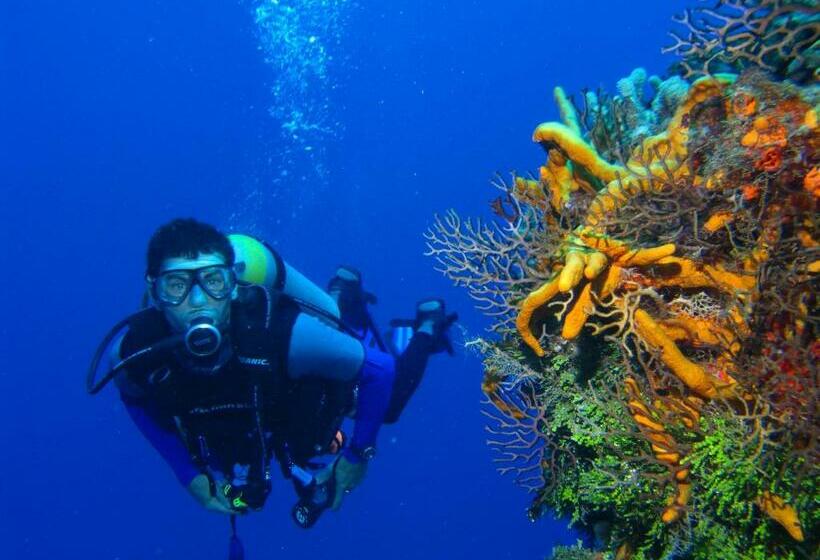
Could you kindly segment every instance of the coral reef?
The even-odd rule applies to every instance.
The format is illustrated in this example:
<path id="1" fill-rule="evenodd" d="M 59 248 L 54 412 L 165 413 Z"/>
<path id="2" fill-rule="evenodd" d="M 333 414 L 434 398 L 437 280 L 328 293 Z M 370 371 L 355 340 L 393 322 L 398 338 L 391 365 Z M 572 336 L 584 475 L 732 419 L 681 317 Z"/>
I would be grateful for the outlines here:
<path id="1" fill-rule="evenodd" d="M 692 51 L 681 61 L 682 75 L 660 80 L 639 69 L 618 83 L 618 96 L 586 92 L 577 107 L 560 87 L 554 91 L 562 121 L 538 125 L 533 136 L 548 155 L 537 176 L 494 182 L 503 192 L 492 205 L 496 219 L 464 221 L 452 210 L 427 232 L 428 253 L 436 258 L 442 272 L 467 289 L 493 321 L 494 338 L 470 342 L 484 360 L 489 442 L 497 451 L 500 469 L 533 493 L 531 517 L 551 508 L 585 527 L 607 526 L 601 554 L 622 558 L 809 558 L 818 552 L 820 481 L 817 411 L 820 346 L 817 301 L 820 267 L 817 206 L 820 193 L 820 133 L 817 128 L 818 87 L 778 80 L 805 68 L 808 52 L 781 48 L 776 61 L 766 53 L 729 58 L 743 73 L 697 75 Z M 766 46 L 782 36 L 785 45 L 801 44 L 815 30 L 814 13 L 784 2 L 722 3 L 708 15 L 739 11 L 738 21 L 764 26 Z M 726 27 L 722 52 L 752 48 Z M 690 12 L 685 21 L 696 30 L 707 24 Z M 718 61 L 717 51 L 701 48 L 700 55 Z M 653 85 L 653 98 L 644 99 L 647 83 Z"/>
<path id="2" fill-rule="evenodd" d="M 741 72 L 749 68 L 763 69 L 779 78 L 786 78 L 799 83 L 816 82 L 820 58 L 820 14 L 815 0 L 719 0 L 710 7 L 698 7 L 686 10 L 677 20 L 681 30 L 670 34 L 675 42 L 662 51 L 676 53 L 683 58 L 673 68 L 685 78 L 693 78 L 720 72 Z"/>

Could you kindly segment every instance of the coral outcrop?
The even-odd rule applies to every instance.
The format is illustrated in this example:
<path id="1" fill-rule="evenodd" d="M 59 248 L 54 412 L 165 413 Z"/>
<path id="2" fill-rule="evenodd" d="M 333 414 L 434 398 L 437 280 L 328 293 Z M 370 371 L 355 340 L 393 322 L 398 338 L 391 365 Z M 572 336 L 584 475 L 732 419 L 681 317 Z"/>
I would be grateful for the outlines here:
<path id="1" fill-rule="evenodd" d="M 818 552 L 820 480 L 817 410 L 820 343 L 817 301 L 820 267 L 818 220 L 820 137 L 817 126 L 818 88 L 780 79 L 793 74 L 805 78 L 810 52 L 780 49 L 774 54 L 746 52 L 751 46 L 732 35 L 737 52 L 722 59 L 703 45 L 681 62 L 682 74 L 660 80 L 639 69 L 618 84 L 618 95 L 585 92 L 577 107 L 560 87 L 554 91 L 562 121 L 539 125 L 532 136 L 548 157 L 536 176 L 494 182 L 501 193 L 492 206 L 496 219 L 464 221 L 452 210 L 427 232 L 428 246 L 444 273 L 467 289 L 494 321 L 495 339 L 472 342 L 484 361 L 491 445 L 498 449 L 502 472 L 510 472 L 534 494 L 531 516 L 552 508 L 585 526 L 608 526 L 602 545 L 607 554 L 624 558 L 809 558 Z M 816 31 L 816 14 L 783 2 L 723 3 L 711 16 L 746 6 L 740 20 L 766 26 L 765 45 L 775 43 L 777 24 L 787 45 L 803 45 Z M 695 72 L 697 58 L 743 62 L 740 74 Z M 690 11 L 687 25 L 706 25 Z"/>

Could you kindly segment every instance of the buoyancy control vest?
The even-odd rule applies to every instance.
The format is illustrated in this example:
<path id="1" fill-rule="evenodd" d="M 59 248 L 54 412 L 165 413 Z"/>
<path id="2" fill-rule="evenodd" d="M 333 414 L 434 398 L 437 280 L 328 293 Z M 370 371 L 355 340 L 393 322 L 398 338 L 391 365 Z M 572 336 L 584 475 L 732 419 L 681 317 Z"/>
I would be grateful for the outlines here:
<path id="1" fill-rule="evenodd" d="M 214 357 L 200 360 L 189 356 L 179 347 L 140 362 L 138 370 L 127 369 L 128 381 L 137 387 L 140 401 L 160 421 L 175 422 L 194 459 L 203 467 L 216 467 L 228 475 L 235 464 L 249 466 L 248 480 L 269 480 L 268 466 L 273 455 L 283 462 L 305 465 L 310 458 L 326 451 L 351 404 L 353 390 L 350 384 L 319 378 L 303 378 L 293 382 L 287 375 L 288 350 L 293 326 L 299 313 L 305 311 L 295 300 L 283 294 L 252 285 L 240 287 L 238 298 L 232 303 L 231 321 L 221 353 Z M 147 310 L 131 323 L 121 345 L 121 355 L 126 356 L 171 335 L 170 328 L 160 310 Z"/>

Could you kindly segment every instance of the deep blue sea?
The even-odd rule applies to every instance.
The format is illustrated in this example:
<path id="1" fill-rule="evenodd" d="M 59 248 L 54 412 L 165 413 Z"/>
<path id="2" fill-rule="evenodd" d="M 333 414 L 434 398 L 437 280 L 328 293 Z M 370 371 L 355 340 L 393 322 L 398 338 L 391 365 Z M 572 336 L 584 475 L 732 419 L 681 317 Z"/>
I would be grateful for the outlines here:
<path id="1" fill-rule="evenodd" d="M 659 52 L 671 40 L 665 35 L 686 2 L 647 0 L 541 1 L 321 0 L 130 0 L 1 0 L 0 5 L 0 245 L 2 249 L 0 350 L 0 559 L 225 559 L 228 534 L 227 518 L 200 509 L 128 419 L 113 387 L 93 399 L 85 394 L 84 378 L 89 359 L 108 327 L 137 308 L 143 287 L 145 245 L 155 227 L 177 216 L 192 216 L 230 230 L 267 238 L 291 264 L 323 285 L 339 262 L 358 266 L 380 303 L 372 310 L 378 323 L 412 315 L 417 299 L 440 295 L 459 316 L 468 336 L 482 334 L 488 323 L 465 294 L 435 271 L 422 236 L 436 215 L 454 207 L 462 216 L 489 216 L 488 202 L 499 194 L 489 183 L 496 173 L 536 172 L 545 155 L 529 138 L 537 123 L 558 118 L 551 89 L 614 88 L 636 65 L 661 75 L 674 59 Z M 528 494 L 497 473 L 485 441 L 480 361 L 460 347 L 454 357 L 434 356 L 421 388 L 399 424 L 382 429 L 379 452 L 363 485 L 308 532 L 297 528 L 287 515 L 295 497 L 289 484 L 278 479 L 265 511 L 239 521 L 248 559 L 543 559 L 556 544 L 573 544 L 579 535 L 560 520 L 527 521 Z"/>

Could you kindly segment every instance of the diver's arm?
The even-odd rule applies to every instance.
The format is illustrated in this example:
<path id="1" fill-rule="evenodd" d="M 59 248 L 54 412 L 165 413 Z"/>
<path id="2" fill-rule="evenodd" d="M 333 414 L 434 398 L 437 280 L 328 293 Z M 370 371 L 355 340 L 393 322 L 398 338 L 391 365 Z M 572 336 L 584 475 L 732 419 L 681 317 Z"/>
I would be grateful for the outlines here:
<path id="1" fill-rule="evenodd" d="M 180 484 L 187 488 L 196 476 L 202 474 L 201 469 L 196 466 L 192 460 L 189 452 L 175 431 L 166 429 L 149 413 L 147 409 L 136 401 L 129 401 L 124 395 L 123 399 L 127 412 L 138 429 L 171 468 Z"/>
<path id="2" fill-rule="evenodd" d="M 116 376 L 114 380 L 129 416 L 142 434 L 171 468 L 179 482 L 188 488 L 192 481 L 202 471 L 194 463 L 186 447 L 178 435 L 172 418 L 161 419 L 157 413 L 150 410 L 150 403 L 137 384 L 130 381 L 128 370 L 123 370 Z M 120 346 L 122 342 L 122 336 L 113 346 L 110 358 L 112 363 L 118 363 L 120 359 Z"/>
<path id="3" fill-rule="evenodd" d="M 211 477 L 194 463 L 190 454 L 173 427 L 173 420 L 169 419 L 168 428 L 163 427 L 163 423 L 158 421 L 145 404 L 144 399 L 135 399 L 121 392 L 122 399 L 130 417 L 143 435 L 171 468 L 180 484 L 185 487 L 198 503 L 209 510 L 231 515 L 235 513 L 225 499 L 219 492 L 214 492 Z"/>
<path id="4" fill-rule="evenodd" d="M 210 477 L 194 464 L 187 449 L 173 429 L 165 429 L 139 401 L 130 399 L 127 395 L 123 395 L 123 401 L 130 417 L 143 435 L 171 468 L 177 479 L 200 504 L 207 509 L 225 514 L 231 514 L 235 513 L 219 494 L 213 492 L 212 485 Z"/>

